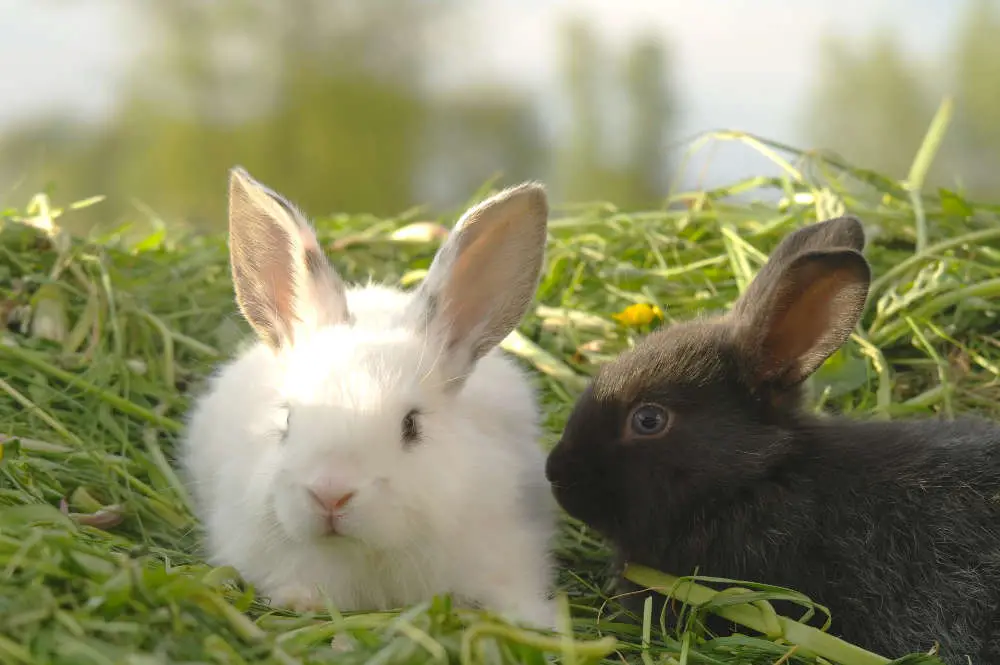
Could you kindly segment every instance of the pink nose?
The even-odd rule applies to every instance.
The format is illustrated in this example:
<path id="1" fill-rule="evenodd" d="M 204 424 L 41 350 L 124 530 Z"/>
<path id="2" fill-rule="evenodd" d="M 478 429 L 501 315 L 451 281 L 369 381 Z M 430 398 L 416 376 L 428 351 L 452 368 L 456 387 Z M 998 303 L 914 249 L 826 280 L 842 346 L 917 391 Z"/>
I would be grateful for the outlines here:
<path id="1" fill-rule="evenodd" d="M 355 491 L 349 491 L 345 492 L 341 489 L 325 488 L 318 488 L 314 489 L 309 489 L 310 496 L 317 505 L 326 513 L 332 515 L 342 512 L 343 510 L 355 495 Z"/>

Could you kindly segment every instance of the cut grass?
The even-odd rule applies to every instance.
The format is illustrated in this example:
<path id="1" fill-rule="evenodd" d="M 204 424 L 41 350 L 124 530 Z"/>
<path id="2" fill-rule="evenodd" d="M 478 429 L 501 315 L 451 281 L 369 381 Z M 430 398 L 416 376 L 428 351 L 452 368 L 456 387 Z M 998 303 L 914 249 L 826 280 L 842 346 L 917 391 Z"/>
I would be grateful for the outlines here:
<path id="1" fill-rule="evenodd" d="M 188 496 L 171 466 L 172 452 L 191 396 L 214 365 L 234 352 L 249 334 L 234 308 L 224 236 L 173 238 L 161 231 L 126 244 L 121 232 L 87 240 L 69 239 L 57 229 L 59 212 L 39 196 L 26 212 L 6 211 L 0 236 L 0 311 L 11 323 L 0 344 L 0 613 L 0 663 L 110 664 L 115 663 L 543 663 L 549 654 L 565 662 L 721 663 L 819 663 L 816 652 L 845 665 L 889 662 L 843 645 L 789 629 L 760 602 L 794 593 L 769 587 L 752 593 L 753 606 L 709 593 L 707 599 L 773 636 L 707 638 L 694 611 L 680 633 L 662 632 L 655 616 L 633 624 L 623 621 L 616 602 L 606 596 L 608 553 L 604 545 L 582 525 L 566 519 L 557 539 L 562 597 L 573 618 L 558 636 L 513 627 L 487 614 L 452 609 L 444 598 L 397 612 L 303 616 L 269 610 L 236 580 L 235 570 L 210 569 L 198 559 L 198 534 Z M 1000 416 L 1000 343 L 996 338 L 1000 277 L 999 207 L 974 204 L 951 192 L 937 193 L 741 134 L 724 133 L 713 138 L 745 142 L 780 164 L 781 176 L 756 178 L 716 190 L 678 193 L 662 211 L 626 213 L 605 202 L 554 210 L 547 264 L 534 311 L 504 346 L 535 370 L 546 412 L 546 447 L 552 445 L 586 377 L 650 326 L 627 327 L 611 316 L 636 302 L 657 306 L 666 323 L 729 306 L 782 236 L 798 226 L 846 210 L 863 218 L 876 278 L 868 309 L 851 342 L 825 365 L 811 384 L 817 408 L 882 417 L 971 411 Z M 411 213 L 390 221 L 341 216 L 318 220 L 320 235 L 344 275 L 412 284 L 428 266 L 437 242 L 394 240 L 391 233 L 418 219 Z M 916 656 L 906 662 L 938 662 Z"/>

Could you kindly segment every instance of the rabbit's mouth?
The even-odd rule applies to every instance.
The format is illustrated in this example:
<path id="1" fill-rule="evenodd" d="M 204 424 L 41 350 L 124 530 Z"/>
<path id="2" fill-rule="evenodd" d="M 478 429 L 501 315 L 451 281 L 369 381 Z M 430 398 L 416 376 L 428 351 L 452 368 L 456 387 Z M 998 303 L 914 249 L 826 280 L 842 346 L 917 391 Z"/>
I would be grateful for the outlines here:
<path id="1" fill-rule="evenodd" d="M 319 539 L 327 542 L 340 543 L 353 542 L 362 542 L 362 539 L 352 533 L 351 525 L 344 514 L 330 514 L 321 516 L 320 529 L 317 535 Z"/>
<path id="2" fill-rule="evenodd" d="M 354 547 L 367 545 L 365 542 L 357 537 L 343 531 L 341 527 L 329 527 L 316 534 L 313 542 L 324 547 L 331 547 L 339 550 L 345 547 Z"/>
<path id="3" fill-rule="evenodd" d="M 341 520 L 341 516 L 335 515 L 326 515 L 323 519 L 323 525 L 321 535 L 325 538 L 336 538 L 343 537 Z"/>

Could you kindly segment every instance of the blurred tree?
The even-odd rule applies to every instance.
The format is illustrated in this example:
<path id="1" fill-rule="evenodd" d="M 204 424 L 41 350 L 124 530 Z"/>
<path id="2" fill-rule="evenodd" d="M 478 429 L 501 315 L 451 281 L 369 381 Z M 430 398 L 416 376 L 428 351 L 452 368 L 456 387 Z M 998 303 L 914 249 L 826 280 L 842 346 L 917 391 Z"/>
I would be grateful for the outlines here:
<path id="1" fill-rule="evenodd" d="M 607 175 L 601 167 L 602 143 L 602 132 L 600 110 L 602 79 L 600 68 L 603 57 L 591 26 L 581 20 L 571 20 L 565 25 L 562 37 L 562 67 L 567 105 L 567 136 L 561 150 L 556 179 L 564 198 L 570 200 L 599 199 L 608 190 Z"/>
<path id="2" fill-rule="evenodd" d="M 564 197 L 570 200 L 610 200 L 621 206 L 635 209 L 658 205 L 667 191 L 665 145 L 672 123 L 674 109 L 665 49 L 659 39 L 640 37 L 631 45 L 621 68 L 605 69 L 603 65 L 614 62 L 603 50 L 589 25 L 577 20 L 565 24 L 563 35 L 562 63 L 569 129 L 556 168 L 555 179 Z M 622 147 L 620 159 L 614 159 L 617 143 Z"/>
<path id="3" fill-rule="evenodd" d="M 996 174 L 1000 168 L 1000 38 L 1000 4 L 992 0 L 970 0 L 967 12 L 957 27 L 953 40 L 955 56 L 952 73 L 956 103 L 955 130 L 958 140 L 957 166 L 963 175 L 964 184 L 973 193 L 983 196 L 997 196 L 1000 192 Z"/>
<path id="4" fill-rule="evenodd" d="M 833 149 L 860 165 L 885 171 L 898 178 L 905 177 L 941 97 L 949 93 L 955 96 L 955 114 L 929 177 L 930 184 L 956 187 L 955 182 L 973 196 L 990 198 L 1000 195 L 1000 185 L 994 175 L 1000 167 L 1000 39 L 1000 4 L 993 0 L 971 0 L 955 30 L 943 80 L 931 76 L 930 71 L 907 59 L 889 33 L 877 34 L 865 50 L 853 51 L 844 43 L 833 39 L 823 46 L 822 69 L 808 107 L 807 125 L 813 146 Z"/>
<path id="5" fill-rule="evenodd" d="M 936 106 L 925 92 L 920 71 L 910 62 L 890 33 L 884 31 L 876 34 L 865 47 L 855 50 L 839 39 L 831 38 L 822 45 L 820 70 L 815 78 L 816 86 L 811 92 L 805 120 L 810 145 L 835 151 L 858 165 L 879 170 L 898 178 L 904 178 L 922 141 Z"/>
<path id="6" fill-rule="evenodd" d="M 347 0 L 288 0 L 280 4 L 259 0 L 167 0 L 129 4 L 141 30 L 152 34 L 150 51 L 140 60 L 124 92 L 118 115 L 99 125 L 75 125 L 62 119 L 45 118 L 0 140 L 3 168 L 9 173 L 42 156 L 35 178 L 59 182 L 61 199 L 104 193 L 110 198 L 92 214 L 117 221 L 124 215 L 136 217 L 130 202 L 138 200 L 161 218 L 217 227 L 224 223 L 226 169 L 237 162 L 314 213 L 331 210 L 391 213 L 410 205 L 427 105 L 419 89 L 421 66 L 421 29 L 436 7 L 419 0 L 384 0 L 378 3 L 358 3 Z"/>
<path id="7" fill-rule="evenodd" d="M 571 24 L 566 32 L 565 77 L 569 111 L 568 134 L 553 144 L 543 133 L 534 99 L 527 93 L 485 84 L 445 95 L 427 90 L 426 34 L 436 18 L 455 1 L 398 0 L 363 3 L 348 0 L 288 0 L 282 4 L 260 0 L 159 0 L 140 4 L 117 0 L 134 23 L 131 35 L 148 43 L 122 87 L 114 115 L 94 123 L 69 116 L 40 117 L 0 137 L 0 179 L 19 183 L 23 196 L 51 183 L 60 203 L 104 193 L 106 202 L 73 216 L 75 230 L 160 219 L 173 224 L 219 229 L 225 224 L 226 169 L 237 163 L 314 215 L 334 211 L 392 214 L 430 198 L 453 207 L 495 174 L 502 185 L 533 177 L 552 181 L 561 196 L 573 199 L 608 199 L 632 208 L 657 205 L 666 191 L 663 148 L 673 111 L 665 51 L 659 41 L 638 39 L 621 59 L 608 59 L 586 23 Z"/>
<path id="8" fill-rule="evenodd" d="M 632 173 L 628 180 L 632 189 L 627 199 L 634 207 L 648 207 L 657 205 L 664 195 L 667 181 L 665 154 L 670 126 L 670 122 L 675 110 L 672 98 L 672 92 L 668 86 L 668 62 L 662 41 L 641 37 L 633 46 L 628 56 L 626 76 L 627 94 L 630 104 L 629 144 L 628 161 Z"/>
<path id="9" fill-rule="evenodd" d="M 496 178 L 495 187 L 512 185 L 530 179 L 545 179 L 548 157 L 533 101 L 528 95 L 504 88 L 485 86 L 465 88 L 460 92 L 433 99 L 426 137 L 426 161 L 421 170 L 423 174 L 422 191 L 427 191 L 440 202 L 463 201 L 490 180 Z"/>

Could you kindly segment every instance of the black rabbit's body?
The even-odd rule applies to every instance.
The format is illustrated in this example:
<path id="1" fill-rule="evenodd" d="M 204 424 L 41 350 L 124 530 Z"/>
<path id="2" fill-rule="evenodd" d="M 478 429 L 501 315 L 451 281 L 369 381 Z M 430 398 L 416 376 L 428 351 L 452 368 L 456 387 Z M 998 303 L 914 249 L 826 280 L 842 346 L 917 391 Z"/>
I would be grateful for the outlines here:
<path id="1" fill-rule="evenodd" d="M 578 401 L 545 471 L 564 510 L 609 537 L 621 559 L 680 575 L 698 574 L 783 586 L 802 592 L 833 612 L 831 632 L 890 658 L 940 645 L 943 660 L 952 663 L 1000 664 L 1000 425 L 978 419 L 888 422 L 816 417 L 800 408 L 802 382 L 846 340 L 861 314 L 870 278 L 859 222 L 845 217 L 804 228 L 785 239 L 745 293 L 726 316 L 675 325 L 653 333 L 604 367 Z"/>
<path id="2" fill-rule="evenodd" d="M 860 646 L 891 657 L 926 648 L 939 639 L 942 653 L 950 662 L 966 662 L 955 654 L 971 654 L 975 664 L 1000 662 L 1000 480 L 1000 430 L 992 424 L 971 420 L 957 422 L 885 423 L 810 423 L 789 437 L 789 456 L 771 474 L 749 486 L 725 488 L 683 517 L 663 515 L 661 523 L 645 530 L 652 538 L 633 543 L 618 541 L 619 557 L 679 575 L 697 573 L 704 575 L 765 582 L 794 589 L 831 608 L 834 619 L 831 631 Z M 839 438 L 848 431 L 852 439 Z"/>

